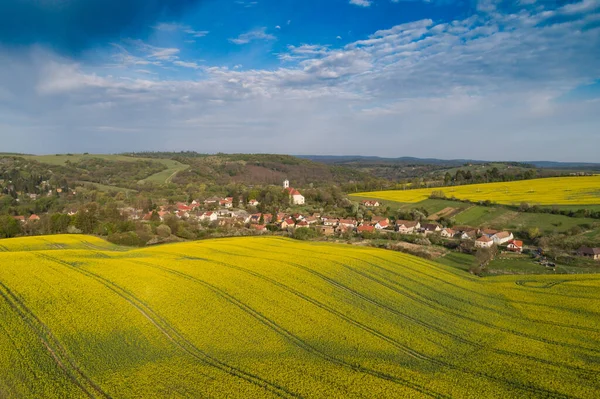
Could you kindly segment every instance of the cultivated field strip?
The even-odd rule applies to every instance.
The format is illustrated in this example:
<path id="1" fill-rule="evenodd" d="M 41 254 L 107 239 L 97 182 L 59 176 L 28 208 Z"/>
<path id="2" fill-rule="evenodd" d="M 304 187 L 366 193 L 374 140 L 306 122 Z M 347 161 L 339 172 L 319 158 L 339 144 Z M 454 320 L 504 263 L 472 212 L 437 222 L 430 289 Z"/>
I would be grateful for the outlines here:
<path id="1" fill-rule="evenodd" d="M 594 375 L 598 373 L 598 370 L 587 369 L 579 368 L 575 365 L 556 362 L 505 350 L 487 347 L 477 342 L 471 341 L 454 333 L 424 321 L 401 311 L 382 302 L 368 296 L 338 282 L 318 272 L 300 264 L 278 259 L 274 259 L 261 256 L 242 255 L 231 252 L 228 252 L 212 249 L 216 251 L 233 256 L 249 257 L 256 259 L 277 261 L 297 268 L 318 277 L 334 287 L 347 292 L 356 297 L 361 299 L 404 319 L 410 322 L 424 327 L 428 329 L 449 337 L 461 343 L 469 345 L 482 350 L 487 350 L 502 355 L 515 357 L 518 359 L 525 359 L 544 364 L 564 369 L 576 369 L 580 372 Z M 580 328 L 586 331 L 598 332 L 596 328 L 584 328 Z M 313 258 L 304 255 L 304 259 Z M 242 248 L 239 245 L 235 248 Z M 204 260 L 210 261 L 208 258 Z M 340 263 L 331 261 L 333 263 Z"/>
<path id="2" fill-rule="evenodd" d="M 524 391 L 530 394 L 538 394 L 547 397 L 564 398 L 569 396 L 557 392 L 543 389 L 533 385 L 507 379 L 483 372 L 455 365 L 449 362 L 431 357 L 410 348 L 394 339 L 359 322 L 328 306 L 300 293 L 292 288 L 282 285 L 267 277 L 224 262 L 211 261 L 207 259 L 207 261 L 245 272 L 253 276 L 269 282 L 305 300 L 318 307 L 327 311 L 381 339 L 391 344 L 408 355 L 441 368 L 453 369 L 469 375 L 492 380 Z M 512 353 L 505 351 L 495 350 L 490 351 L 503 355 L 513 356 L 542 363 L 546 365 L 561 367 L 567 369 L 571 367 L 565 365 Z M 389 307 L 380 304 L 352 291 L 352 294 L 366 301 L 385 308 L 395 314 L 408 318 L 407 316 Z M 482 346 L 460 338 L 455 335 L 433 328 L 437 332 L 448 335 L 462 343 L 467 343 L 479 349 L 487 349 Z M 318 274 L 300 265 L 284 261 L 283 263 L 289 264 L 314 274 Z M 350 290 L 321 275 L 321 277 L 338 288 Z M 244 256 L 258 258 L 248 255 L 241 255 L 218 251 L 231 256 Z M 370 372 L 359 365 L 355 370 Z M 432 327 L 420 321 L 418 324 L 427 328 Z M 582 370 L 590 373 L 590 375 L 596 375 L 595 371 Z M 182 272 L 170 271 L 181 276 Z M 273 259 L 261 257 L 260 259 L 269 260 Z"/>
<path id="3" fill-rule="evenodd" d="M 468 300 L 448 292 L 436 289 L 434 284 L 427 284 L 416 278 L 411 277 L 409 273 L 399 273 L 391 269 L 380 266 L 381 262 L 377 264 L 363 259 L 353 258 L 352 259 L 369 265 L 369 270 L 381 271 L 384 273 L 376 273 L 368 274 L 355 267 L 352 267 L 345 263 L 330 259 L 329 262 L 336 264 L 388 288 L 398 293 L 401 293 L 394 287 L 398 287 L 402 289 L 402 295 L 408 295 L 412 299 L 428 306 L 441 306 L 447 308 L 448 312 L 457 310 L 456 306 L 452 306 L 452 301 L 454 301 L 491 313 L 520 321 L 526 320 L 533 323 L 550 324 L 550 325 L 592 332 L 599 333 L 600 329 L 596 328 L 565 325 L 559 322 L 555 323 L 532 319 L 521 314 L 517 314 L 484 305 L 478 301 Z M 542 339 L 545 343 L 554 343 L 558 345 L 569 345 L 568 343 L 556 342 L 550 339 L 545 340 L 532 335 L 525 335 L 521 332 L 517 332 L 518 335 L 524 336 L 536 340 Z M 469 318 L 477 316 L 478 312 L 470 311 L 469 308 L 461 308 L 462 312 L 467 312 L 470 314 L 462 316 Z M 579 349 L 587 349 L 593 352 L 600 352 L 600 346 L 593 348 L 589 348 L 574 346 L 573 347 Z M 600 317 L 600 315 L 592 311 L 586 311 L 585 316 L 596 318 Z M 569 312 L 582 313 L 569 308 L 558 309 Z M 406 281 L 412 283 L 412 286 L 408 284 L 398 283 L 399 279 Z M 390 274 L 398 278 L 395 280 L 390 280 L 386 274 Z M 429 291 L 433 292 L 433 295 L 426 296 L 422 294 Z M 306 258 L 319 259 L 310 255 L 303 255 Z M 441 299 L 450 299 L 450 301 L 445 301 Z M 269 253 L 273 254 L 273 250 Z"/>
<path id="4" fill-rule="evenodd" d="M 8 251 L 0 251 L 0 330 L 0 344 L 7 344 L 0 354 L 0 366 L 19 359 L 22 364 L 0 381 L 0 396 L 57 398 L 84 397 L 102 398 L 173 397 L 391 398 L 408 397 L 463 398 L 596 398 L 600 388 L 600 321 L 598 317 L 600 279 L 593 276 L 572 276 L 567 282 L 549 275 L 530 279 L 506 277 L 479 279 L 412 256 L 370 248 L 294 241 L 280 238 L 235 238 L 176 244 L 127 251 L 91 237 L 59 236 L 1 241 Z M 34 353 L 47 354 L 32 363 Z"/>
<path id="5" fill-rule="evenodd" d="M 176 329 L 161 316 L 130 292 L 117 285 L 101 276 L 88 271 L 82 268 L 78 268 L 67 262 L 52 257 L 42 253 L 37 253 L 37 255 L 48 260 L 61 264 L 97 281 L 110 290 L 114 292 L 135 308 L 173 342 L 187 353 L 210 366 L 220 370 L 258 386 L 283 398 L 298 398 L 300 396 L 253 374 L 227 364 L 210 355 L 194 345 L 188 340 Z"/>
<path id="6" fill-rule="evenodd" d="M 336 365 L 348 368 L 354 371 L 364 373 L 411 388 L 417 392 L 435 398 L 448 398 L 448 396 L 433 392 L 423 387 L 398 377 L 367 368 L 358 364 L 352 364 L 326 353 L 311 345 L 277 323 L 216 286 L 184 273 L 174 270 L 143 262 L 136 262 L 148 266 L 155 267 L 199 284 L 209 289 L 243 311 L 248 313 L 257 320 L 275 331 L 279 334 L 304 350 Z M 423 360 L 432 360 L 426 358 L 422 355 L 408 348 L 388 337 L 375 333 L 374 335 L 378 336 L 391 343 L 399 349 L 410 356 Z M 362 329 L 366 328 L 355 321 L 352 324 L 360 325 Z M 326 309 L 324 304 L 320 304 L 316 306 Z M 336 312 L 328 308 L 328 312 Z"/>
<path id="7" fill-rule="evenodd" d="M 415 203 L 428 199 L 433 191 L 443 191 L 446 197 L 474 201 L 491 201 L 501 204 L 518 205 L 524 202 L 532 204 L 549 205 L 595 205 L 600 204 L 600 193 L 598 189 L 600 185 L 600 174 L 595 176 L 559 177 L 507 182 L 501 182 L 465 185 L 424 189 L 383 191 L 356 193 L 350 195 L 362 198 L 371 198 L 406 203 Z"/>
<path id="8" fill-rule="evenodd" d="M 0 282 L 0 295 L 9 305 L 34 332 L 60 368 L 65 372 L 70 380 L 90 398 L 100 398 L 111 399 L 111 397 L 105 392 L 87 375 L 82 371 L 75 360 L 69 354 L 52 332 L 7 286 Z"/>
<path id="9" fill-rule="evenodd" d="M 371 254 L 362 258 L 348 255 L 340 256 L 325 252 L 310 251 L 314 253 L 331 256 L 330 262 L 339 262 L 334 259 L 349 259 L 368 264 L 370 268 L 382 271 L 384 276 L 388 274 L 411 282 L 416 285 L 420 286 L 419 292 L 432 291 L 436 297 L 447 298 L 514 319 L 527 320 L 533 323 L 547 324 L 555 327 L 558 326 L 571 329 L 600 333 L 600 324 L 597 328 L 561 323 L 556 320 L 542 320 L 538 318 L 529 317 L 521 312 L 503 310 L 502 306 L 506 307 L 506 296 L 491 295 L 487 290 L 478 291 L 472 287 L 467 287 L 452 282 L 454 276 L 448 273 L 444 279 L 432 274 L 431 264 L 419 259 L 409 262 L 403 262 L 401 270 L 392 260 Z M 541 293 L 537 289 L 536 294 L 542 298 L 542 302 L 522 301 L 510 296 L 510 303 L 535 307 L 541 307 L 546 313 L 552 309 L 585 317 L 600 320 L 600 314 L 592 308 L 583 308 L 569 307 L 552 304 L 544 296 L 547 292 Z M 434 288 L 443 285 L 462 291 L 453 295 L 449 289 L 443 290 Z M 578 299 L 600 302 L 597 297 L 575 297 Z M 278 248 L 285 251 L 285 247 L 269 244 L 269 248 Z M 475 296 L 482 297 L 486 302 L 473 298 Z M 498 305 L 495 307 L 486 306 L 485 303 Z M 549 284 L 553 286 L 557 283 L 550 280 Z M 435 268 L 433 274 L 440 269 Z M 571 316 L 570 321 L 575 321 Z M 584 306 L 585 302 L 579 302 Z M 588 281 L 595 279 L 591 277 Z M 403 273 L 398 273 L 400 269 Z M 481 281 L 477 284 L 481 286 Z"/>

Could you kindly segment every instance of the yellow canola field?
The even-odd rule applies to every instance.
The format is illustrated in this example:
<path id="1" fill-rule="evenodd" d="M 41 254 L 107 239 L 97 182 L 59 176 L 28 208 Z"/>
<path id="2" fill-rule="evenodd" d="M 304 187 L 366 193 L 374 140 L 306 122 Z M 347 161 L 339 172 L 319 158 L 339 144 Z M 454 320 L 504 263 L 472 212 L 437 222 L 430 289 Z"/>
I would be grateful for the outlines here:
<path id="1" fill-rule="evenodd" d="M 446 197 L 455 197 L 459 199 L 474 201 L 490 201 L 507 205 L 516 205 L 526 202 L 531 204 L 548 205 L 593 205 L 600 204 L 600 175 L 593 176 L 567 177 L 537 179 L 520 181 L 491 183 L 409 190 L 399 190 L 367 192 L 352 194 L 353 196 L 386 200 L 404 203 L 416 203 L 428 199 L 433 191 L 443 191 Z"/>
<path id="2" fill-rule="evenodd" d="M 0 268 L 0 398 L 272 398 L 597 398 L 600 386 L 600 278 L 590 275 L 548 276 L 507 276 L 481 279 L 443 265 L 392 251 L 323 243 L 310 243 L 270 237 L 234 238 L 175 244 L 125 251 L 89 236 L 55 236 L 1 241 Z M 63 249 L 47 248 L 52 240 L 63 245 Z"/>

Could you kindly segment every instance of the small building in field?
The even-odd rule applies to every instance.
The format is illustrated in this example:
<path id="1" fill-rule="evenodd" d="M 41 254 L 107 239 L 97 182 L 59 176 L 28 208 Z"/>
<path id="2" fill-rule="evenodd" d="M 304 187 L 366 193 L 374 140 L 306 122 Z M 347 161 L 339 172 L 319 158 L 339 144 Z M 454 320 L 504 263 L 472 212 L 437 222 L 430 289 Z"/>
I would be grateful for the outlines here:
<path id="1" fill-rule="evenodd" d="M 489 248 L 493 246 L 495 241 L 491 238 L 485 235 L 484 235 L 475 240 L 475 247 L 480 248 Z"/>
<path id="2" fill-rule="evenodd" d="M 507 246 L 507 250 L 512 252 L 521 253 L 523 250 L 523 241 L 519 240 L 512 240 L 508 242 Z"/>
<path id="3" fill-rule="evenodd" d="M 600 248 L 593 248 L 582 246 L 577 251 L 577 255 L 580 256 L 586 257 L 596 261 L 600 260 Z"/>
<path id="4" fill-rule="evenodd" d="M 40 217 L 38 215 L 34 214 L 33 214 L 27 219 L 31 222 L 35 222 L 40 220 Z"/>

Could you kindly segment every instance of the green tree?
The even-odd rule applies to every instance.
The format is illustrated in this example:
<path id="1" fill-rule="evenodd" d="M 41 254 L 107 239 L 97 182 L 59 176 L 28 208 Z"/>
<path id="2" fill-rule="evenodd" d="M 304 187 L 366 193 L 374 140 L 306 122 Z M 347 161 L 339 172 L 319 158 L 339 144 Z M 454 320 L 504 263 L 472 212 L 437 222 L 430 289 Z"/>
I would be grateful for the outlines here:
<path id="1" fill-rule="evenodd" d="M 92 202 L 79 209 L 75 217 L 74 224 L 76 228 L 80 230 L 85 234 L 93 234 L 99 223 L 98 206 L 96 203 Z"/>
<path id="2" fill-rule="evenodd" d="M 22 228 L 19 221 L 15 220 L 12 216 L 0 216 L 0 238 L 10 238 L 18 236 L 22 233 Z"/>

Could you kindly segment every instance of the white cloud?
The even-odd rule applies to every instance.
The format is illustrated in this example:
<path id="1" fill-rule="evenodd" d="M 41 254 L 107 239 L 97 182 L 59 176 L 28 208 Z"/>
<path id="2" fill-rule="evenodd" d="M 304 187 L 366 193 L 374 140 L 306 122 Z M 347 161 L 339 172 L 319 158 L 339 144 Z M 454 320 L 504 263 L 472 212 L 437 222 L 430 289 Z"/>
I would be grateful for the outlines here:
<path id="1" fill-rule="evenodd" d="M 188 27 L 184 25 L 177 23 L 160 23 L 156 25 L 153 28 L 157 30 L 170 32 L 187 29 Z"/>
<path id="2" fill-rule="evenodd" d="M 242 44 L 246 44 L 252 41 L 259 40 L 266 40 L 264 41 L 276 40 L 275 36 L 266 32 L 267 27 L 261 27 L 239 35 L 237 38 L 229 39 L 229 41 L 235 44 L 241 45 Z"/>
<path id="3" fill-rule="evenodd" d="M 186 68 L 199 69 L 200 67 L 197 63 L 193 62 L 175 61 L 173 63 L 174 65 Z"/>
<path id="4" fill-rule="evenodd" d="M 191 29 L 187 28 L 184 32 L 191 35 L 194 37 L 198 38 L 203 37 L 209 34 L 211 32 L 207 31 L 198 31 Z"/>
<path id="5" fill-rule="evenodd" d="M 371 0 L 350 0 L 350 4 L 351 4 L 363 7 L 367 7 L 371 6 L 372 2 Z"/>

